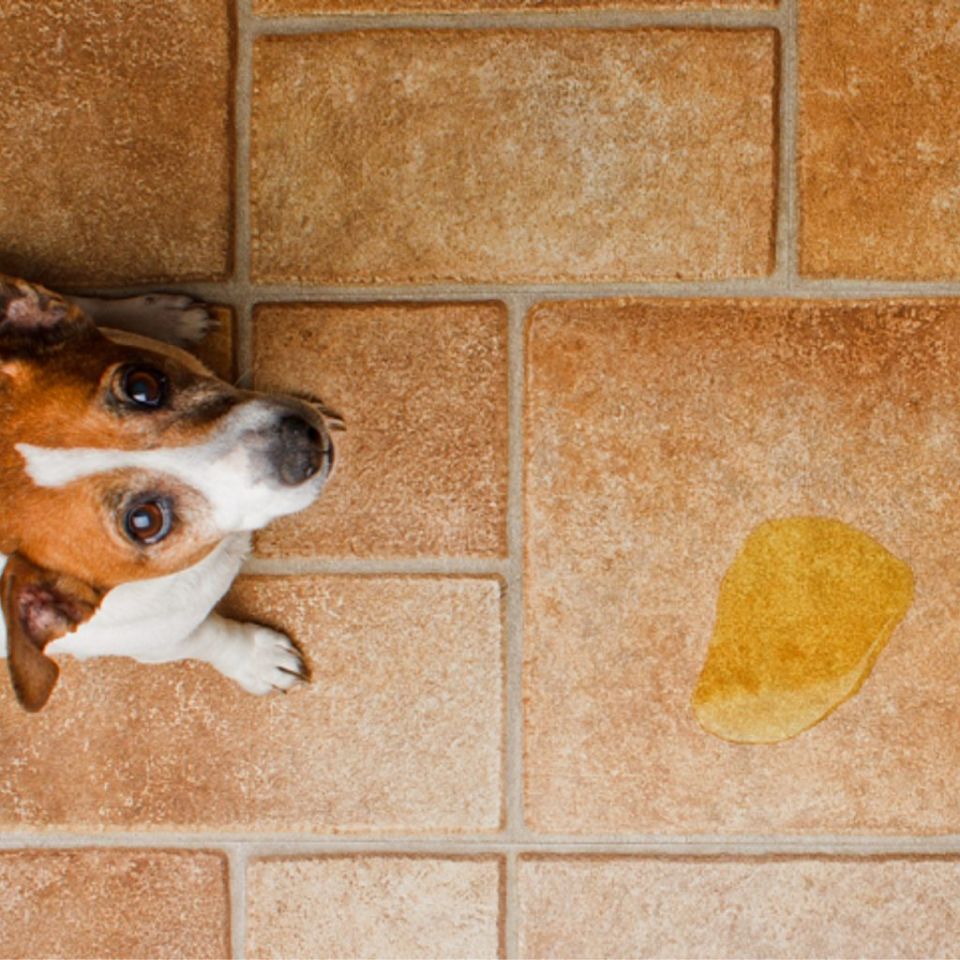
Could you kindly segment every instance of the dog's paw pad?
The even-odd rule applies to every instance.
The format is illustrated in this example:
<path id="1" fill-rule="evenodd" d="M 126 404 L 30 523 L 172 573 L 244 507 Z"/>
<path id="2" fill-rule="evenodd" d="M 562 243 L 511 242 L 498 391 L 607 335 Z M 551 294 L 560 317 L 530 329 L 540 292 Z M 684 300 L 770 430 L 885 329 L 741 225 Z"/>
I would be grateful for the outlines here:
<path id="1" fill-rule="evenodd" d="M 125 312 L 135 316 L 146 334 L 160 340 L 181 345 L 197 344 L 218 327 L 218 323 L 208 307 L 187 295 L 155 293 L 129 298 L 123 302 Z"/>
<path id="2" fill-rule="evenodd" d="M 300 653 L 286 636 L 268 628 L 249 624 L 246 639 L 248 648 L 242 661 L 231 675 L 248 692 L 260 695 L 268 693 L 272 690 L 286 691 L 299 682 L 308 682 L 307 668 Z"/>

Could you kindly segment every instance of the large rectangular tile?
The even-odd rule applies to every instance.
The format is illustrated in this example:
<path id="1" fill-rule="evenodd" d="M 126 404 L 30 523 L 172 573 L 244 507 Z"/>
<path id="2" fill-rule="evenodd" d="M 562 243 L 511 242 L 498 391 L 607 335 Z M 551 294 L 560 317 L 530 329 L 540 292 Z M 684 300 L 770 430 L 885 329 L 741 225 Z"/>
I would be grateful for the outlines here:
<path id="1" fill-rule="evenodd" d="M 915 280 L 958 279 L 960 271 L 960 151 L 954 123 L 960 109 L 960 3 L 928 0 L 894 4 L 879 0 L 799 0 L 800 101 L 799 129 L 800 259 L 802 272 L 808 276 L 881 278 Z"/>
<path id="2" fill-rule="evenodd" d="M 277 521 L 257 537 L 257 552 L 272 557 L 502 556 L 506 551 L 507 429 L 507 322 L 505 306 L 495 303 L 262 305 L 255 311 L 253 372 L 257 388 L 317 395 L 346 419 L 347 432 L 335 434 L 337 467 L 322 497 L 307 511 Z"/>
<path id="3" fill-rule="evenodd" d="M 960 821 L 960 795 L 946 787 L 960 772 L 960 647 L 952 639 L 960 628 L 960 445 L 960 301 L 795 302 L 791 301 L 642 300 L 549 304 L 536 308 L 528 322 L 525 507 L 527 544 L 525 575 L 526 811 L 535 829 L 564 832 L 789 833 L 951 833 Z M 748 535 L 767 520 L 816 516 L 842 522 L 874 539 L 912 572 L 914 601 L 862 688 L 821 722 L 790 740 L 772 744 L 734 744 L 707 733 L 697 724 L 692 698 L 716 621 L 721 582 Z"/>
<path id="4" fill-rule="evenodd" d="M 37 278 L 52 285 L 219 278 L 227 273 L 230 261 L 232 151 L 231 138 L 232 32 L 230 4 L 220 0 L 160 0 L 147 4 L 116 3 L 109 0 L 73 0 L 69 4 L 8 0 L 0 6 L 0 179 L 0 271 Z"/>
<path id="5" fill-rule="evenodd" d="M 584 281 L 764 276 L 771 268 L 774 194 L 777 35 L 772 30 L 390 30 L 263 38 L 256 43 L 252 141 L 253 270 L 256 280 L 356 283 Z"/>
<path id="6" fill-rule="evenodd" d="M 519 943 L 522 957 L 814 958 L 955 957 L 960 949 L 960 910 L 952 893 L 960 882 L 960 862 L 945 858 L 756 858 L 570 858 L 524 858 L 519 871 Z"/>
<path id="7" fill-rule="evenodd" d="M 476 958 L 501 956 L 501 863 L 495 858 L 439 858 L 404 856 L 264 858 L 250 863 L 247 874 L 247 954 L 267 958 L 307 957 Z"/>
<path id="8" fill-rule="evenodd" d="M 20 850 L 0 853 L 0 957 L 9 958 L 138 958 L 221 958 L 230 956 L 230 913 L 226 857 L 220 854 L 196 851 L 110 849 Z"/>
<path id="9" fill-rule="evenodd" d="M 18 708 L 11 694 L 0 699 L 0 827 L 7 829 L 168 829 L 281 832 L 484 831 L 497 829 L 501 818 L 502 674 L 501 583 L 493 579 L 298 576 L 241 578 L 228 598 L 229 612 L 287 631 L 301 646 L 312 670 L 312 682 L 283 695 L 251 696 L 204 664 L 142 665 L 120 659 L 77 662 L 61 657 L 61 680 L 44 712 L 30 716 Z"/>

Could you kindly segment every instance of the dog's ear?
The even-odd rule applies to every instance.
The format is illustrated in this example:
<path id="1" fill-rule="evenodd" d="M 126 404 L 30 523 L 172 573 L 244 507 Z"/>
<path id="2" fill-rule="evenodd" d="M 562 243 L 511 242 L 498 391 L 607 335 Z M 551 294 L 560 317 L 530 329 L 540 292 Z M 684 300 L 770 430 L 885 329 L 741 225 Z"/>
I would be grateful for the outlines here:
<path id="1" fill-rule="evenodd" d="M 8 559 L 0 581 L 0 602 L 6 626 L 8 666 L 16 695 L 23 708 L 31 712 L 39 711 L 47 702 L 59 675 L 59 668 L 43 651 L 47 644 L 73 630 L 92 616 L 102 600 L 102 592 L 79 580 L 41 568 L 19 554 L 13 554 Z"/>
<path id="2" fill-rule="evenodd" d="M 12 357 L 25 354 L 32 354 L 61 343 L 75 336 L 95 330 L 93 322 L 78 306 L 46 288 L 18 279 L 0 275 L 0 356 Z"/>

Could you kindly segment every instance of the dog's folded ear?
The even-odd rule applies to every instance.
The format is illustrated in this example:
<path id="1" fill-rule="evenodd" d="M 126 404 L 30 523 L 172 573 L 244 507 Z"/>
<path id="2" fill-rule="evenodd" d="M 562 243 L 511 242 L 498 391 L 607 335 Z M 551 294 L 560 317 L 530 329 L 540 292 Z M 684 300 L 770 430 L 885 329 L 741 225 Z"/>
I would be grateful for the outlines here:
<path id="1" fill-rule="evenodd" d="M 83 581 L 39 567 L 19 554 L 13 554 L 8 559 L 0 581 L 0 601 L 7 631 L 7 659 L 14 690 L 19 701 L 27 711 L 36 712 L 45 705 L 56 683 L 59 673 L 56 663 L 43 652 L 48 643 L 75 629 L 95 613 L 104 594 Z"/>
<path id="2" fill-rule="evenodd" d="M 93 322 L 78 306 L 46 288 L 18 279 L 0 275 L 0 355 L 7 356 L 29 353 L 64 342 L 72 337 L 95 329 Z"/>

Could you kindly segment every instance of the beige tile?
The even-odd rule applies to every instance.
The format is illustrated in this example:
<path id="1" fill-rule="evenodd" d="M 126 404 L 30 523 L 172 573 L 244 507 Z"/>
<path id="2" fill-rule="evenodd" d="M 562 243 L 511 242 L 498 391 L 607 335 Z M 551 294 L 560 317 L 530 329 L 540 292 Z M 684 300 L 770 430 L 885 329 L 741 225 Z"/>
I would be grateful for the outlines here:
<path id="1" fill-rule="evenodd" d="M 268 958 L 307 957 L 475 958 L 500 956 L 500 862 L 492 858 L 459 858 L 441 859 L 401 856 L 355 856 L 256 860 L 247 871 L 247 953 L 252 956 Z"/>
<path id="2" fill-rule="evenodd" d="M 498 11 L 589 11 L 607 9 L 733 9 L 757 7 L 766 8 L 776 6 L 776 0 L 532 0 L 434 0 L 254 0 L 254 13 L 266 16 L 309 14 L 369 14 L 403 12 L 436 13 Z"/>
<path id="3" fill-rule="evenodd" d="M 13 851 L 0 853 L 0 957 L 9 958 L 144 958 L 220 958 L 230 956 L 227 864 L 224 855 L 198 851 L 133 850 L 95 849 Z"/>
<path id="4" fill-rule="evenodd" d="M 526 808 L 529 822 L 541 830 L 572 832 L 625 831 L 679 833 L 950 833 L 960 821 L 960 796 L 948 786 L 960 771 L 960 646 L 953 641 L 960 627 L 960 446 L 960 301 L 835 302 L 663 300 L 549 304 L 538 307 L 529 323 L 526 428 Z M 777 745 L 736 745 L 704 733 L 694 720 L 691 698 L 713 628 L 720 581 L 749 532 L 765 520 L 802 515 L 836 518 L 869 535 L 912 569 L 915 599 L 860 692 L 807 732 Z"/>
<path id="5" fill-rule="evenodd" d="M 69 3 L 38 3 L 33 0 L 5 0 L 0 9 L 0 204 L 0 271 L 41 280 L 51 285 L 218 278 L 229 270 L 232 153 L 229 90 L 232 83 L 230 5 L 221 0 L 160 0 L 147 4 L 114 3 L 109 0 L 73 0 Z"/>
<path id="6" fill-rule="evenodd" d="M 303 577 L 242 578 L 230 596 L 229 609 L 238 615 L 287 630 L 304 650 L 314 681 L 283 696 L 253 697 L 203 664 L 147 666 L 120 659 L 77 662 L 61 657 L 62 676 L 48 706 L 40 715 L 23 714 L 11 695 L 0 698 L 0 828 L 161 829 L 292 832 L 487 831 L 500 825 L 502 690 L 501 583 L 494 579 Z"/>
<path id="7" fill-rule="evenodd" d="M 272 557 L 500 556 L 506 552 L 507 420 L 506 310 L 500 303 L 451 304 L 279 305 L 258 307 L 255 319 L 254 374 L 258 389 L 309 392 L 319 396 L 346 419 L 347 431 L 335 435 L 337 468 L 326 491 L 310 510 L 274 523 L 256 539 L 259 554 Z"/>
<path id="8" fill-rule="evenodd" d="M 776 33 L 770 30 L 422 30 L 389 30 L 260 39 L 256 46 L 251 170 L 254 275 L 261 281 L 303 280 L 324 283 L 497 282 L 626 280 L 758 276 L 768 273 L 772 257 Z"/>
<path id="9" fill-rule="evenodd" d="M 955 119 L 960 111 L 960 4 L 925 1 L 898 4 L 869 0 L 800 0 L 800 119 L 799 123 L 800 259 L 802 272 L 809 276 L 932 280 L 960 277 L 960 143 L 955 135 Z"/>
<path id="10" fill-rule="evenodd" d="M 520 869 L 520 955 L 526 957 L 683 957 L 766 958 L 829 957 L 955 957 L 960 949 L 960 913 L 953 892 L 960 881 L 960 867 L 956 860 L 929 858 L 588 859 L 523 859 Z"/>

